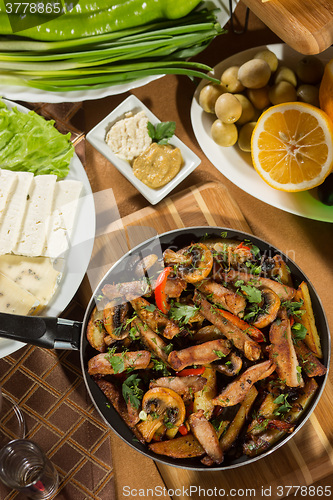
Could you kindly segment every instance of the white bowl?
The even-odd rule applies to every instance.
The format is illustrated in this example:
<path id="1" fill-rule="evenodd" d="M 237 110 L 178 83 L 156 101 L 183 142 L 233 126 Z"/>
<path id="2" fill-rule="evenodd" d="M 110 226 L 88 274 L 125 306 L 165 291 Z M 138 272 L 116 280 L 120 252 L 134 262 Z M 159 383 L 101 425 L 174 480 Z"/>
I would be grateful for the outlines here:
<path id="1" fill-rule="evenodd" d="M 152 205 L 156 204 L 166 196 L 196 168 L 201 162 L 200 158 L 196 155 L 181 141 L 174 135 L 170 140 L 170 144 L 180 149 L 183 157 L 184 163 L 178 174 L 163 187 L 156 189 L 150 188 L 134 176 L 132 168 L 129 162 L 120 158 L 115 154 L 111 150 L 105 141 L 106 134 L 114 123 L 123 118 L 127 112 L 133 112 L 133 114 L 143 110 L 150 122 L 155 125 L 161 121 L 137 98 L 133 94 L 127 98 L 99 123 L 87 134 L 86 139 L 120 171 Z"/>

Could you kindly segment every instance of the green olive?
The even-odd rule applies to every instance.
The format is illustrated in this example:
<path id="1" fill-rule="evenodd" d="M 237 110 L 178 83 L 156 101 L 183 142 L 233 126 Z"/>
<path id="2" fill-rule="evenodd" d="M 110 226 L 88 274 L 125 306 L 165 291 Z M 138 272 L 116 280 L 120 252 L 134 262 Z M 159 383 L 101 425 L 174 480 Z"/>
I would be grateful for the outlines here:
<path id="1" fill-rule="evenodd" d="M 282 81 L 284 81 L 288 82 L 294 86 L 295 88 L 297 84 L 297 78 L 295 72 L 290 68 L 286 66 L 280 66 L 277 70 L 275 74 L 274 81 L 275 85 Z"/>
<path id="2" fill-rule="evenodd" d="M 240 81 L 239 82 L 238 76 L 239 66 L 232 66 L 228 68 L 222 73 L 221 80 L 222 85 L 224 85 L 227 91 L 232 93 L 241 92 L 244 90 L 244 87 Z"/>
<path id="3" fill-rule="evenodd" d="M 251 150 L 251 142 L 252 134 L 257 122 L 253 121 L 252 121 L 245 124 L 240 128 L 238 138 L 238 145 L 241 150 L 245 152 L 250 152 Z"/>
<path id="4" fill-rule="evenodd" d="M 271 71 L 271 72 L 275 72 L 277 70 L 278 64 L 278 59 L 274 52 L 268 49 L 266 49 L 259 51 L 254 57 L 254 59 L 262 59 L 267 62 L 270 67 Z"/>
<path id="5" fill-rule="evenodd" d="M 238 99 L 240 103 L 242 108 L 242 112 L 241 115 L 237 121 L 237 125 L 242 125 L 252 120 L 255 114 L 255 110 L 252 104 L 248 98 L 242 94 L 234 94 L 234 96 Z"/>
<path id="6" fill-rule="evenodd" d="M 303 84 L 298 87 L 297 92 L 297 96 L 300 101 L 308 103 L 318 107 L 320 106 L 319 99 L 319 88 L 313 85 L 307 84 Z"/>
<path id="7" fill-rule="evenodd" d="M 212 125 L 211 130 L 211 134 L 212 138 L 217 144 L 221 146 L 228 147 L 233 146 L 237 142 L 238 136 L 238 131 L 236 126 L 234 123 L 230 123 L 226 124 L 221 121 L 222 120 L 216 119 Z"/>
<path id="8" fill-rule="evenodd" d="M 240 117 L 242 113 L 242 106 L 238 99 L 236 98 L 234 94 L 229 93 L 225 93 L 218 97 L 215 106 L 215 113 L 218 119 L 225 123 L 233 123 L 237 121 Z"/>
<path id="9" fill-rule="evenodd" d="M 243 64 L 239 69 L 238 76 L 239 79 L 244 86 L 248 88 L 260 88 L 266 86 L 270 78 L 271 74 L 271 70 L 267 62 L 262 59 L 252 59 Z"/>
<path id="10" fill-rule="evenodd" d="M 259 89 L 248 89 L 247 91 L 247 95 L 249 99 L 257 110 L 262 110 L 265 108 L 270 105 L 269 92 L 269 88 L 270 87 L 266 86 Z"/>
<path id="11" fill-rule="evenodd" d="M 223 94 L 226 90 L 222 85 L 212 84 L 206 84 L 201 90 L 199 96 L 199 104 L 206 112 L 211 113 L 215 113 L 215 104 L 218 97 Z"/>
<path id="12" fill-rule="evenodd" d="M 296 73 L 299 79 L 304 83 L 315 84 L 319 83 L 323 75 L 324 70 L 324 66 L 321 60 L 314 56 L 308 55 L 301 59 L 297 64 L 296 69 Z"/>
<path id="13" fill-rule="evenodd" d="M 269 96 L 270 100 L 273 105 L 280 104 L 286 102 L 292 102 L 297 100 L 297 95 L 295 87 L 290 83 L 285 81 L 281 81 L 270 88 L 269 92 Z"/>

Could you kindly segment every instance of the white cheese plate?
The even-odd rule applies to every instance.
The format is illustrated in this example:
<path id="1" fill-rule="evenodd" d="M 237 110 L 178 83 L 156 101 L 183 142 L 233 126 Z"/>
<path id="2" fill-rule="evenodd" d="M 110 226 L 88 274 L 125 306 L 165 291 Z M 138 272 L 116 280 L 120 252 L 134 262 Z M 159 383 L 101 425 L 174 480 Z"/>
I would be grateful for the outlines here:
<path id="1" fill-rule="evenodd" d="M 78 180 L 82 182 L 83 186 L 77 210 L 75 223 L 71 237 L 71 245 L 68 250 L 65 259 L 65 265 L 62 277 L 58 287 L 48 306 L 42 311 L 41 315 L 46 316 L 57 316 L 65 309 L 72 299 L 80 285 L 88 267 L 93 247 L 95 234 L 96 221 L 93 195 L 89 181 L 83 166 L 78 156 L 75 153 L 70 164 L 70 170 L 66 179 Z M 0 339 L 0 358 L 5 357 L 25 345 L 20 342 L 4 339 Z M 16 107 L 19 111 L 27 113 L 30 110 L 11 101 L 3 100 L 9 108 Z"/>

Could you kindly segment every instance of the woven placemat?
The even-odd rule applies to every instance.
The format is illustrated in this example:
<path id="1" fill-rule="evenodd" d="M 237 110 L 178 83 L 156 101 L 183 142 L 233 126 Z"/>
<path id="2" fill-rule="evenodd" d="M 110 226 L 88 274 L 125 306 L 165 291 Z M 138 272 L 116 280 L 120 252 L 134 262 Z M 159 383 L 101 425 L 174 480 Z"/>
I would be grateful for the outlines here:
<path id="1" fill-rule="evenodd" d="M 87 393 L 81 370 L 79 353 L 75 351 L 53 351 L 30 346 L 25 347 L 0 360 L 0 384 L 4 393 L 11 397 L 19 406 L 25 417 L 27 429 L 26 437 L 38 443 L 54 464 L 59 473 L 60 479 L 59 490 L 55 498 L 61 500 L 82 500 L 86 499 L 111 500 L 115 499 L 115 491 L 110 442 L 110 428 L 105 425 L 96 411 Z M 40 103 L 20 103 L 47 118 L 55 120 L 55 126 L 62 133 L 70 133 L 77 154 L 84 166 L 85 156 L 84 114 L 81 103 L 44 104 Z M 61 316 L 81 320 L 84 312 L 79 304 L 73 301 L 69 310 L 65 311 Z M 19 499 L 27 498 L 0 483 L 0 500 Z"/>

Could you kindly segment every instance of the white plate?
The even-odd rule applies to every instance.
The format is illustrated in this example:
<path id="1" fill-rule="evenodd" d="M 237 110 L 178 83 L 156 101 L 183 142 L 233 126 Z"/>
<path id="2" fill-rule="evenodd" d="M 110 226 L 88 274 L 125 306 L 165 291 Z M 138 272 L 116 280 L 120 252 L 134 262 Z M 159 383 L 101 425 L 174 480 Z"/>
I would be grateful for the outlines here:
<path id="1" fill-rule="evenodd" d="M 83 166 L 77 155 L 75 153 L 70 164 L 70 170 L 66 179 L 72 179 L 82 181 L 83 187 L 77 210 L 75 225 L 71 237 L 71 245 L 66 256 L 66 262 L 63 276 L 56 292 L 49 305 L 42 313 L 42 315 L 53 316 L 58 316 L 66 307 L 72 299 L 80 285 L 83 278 L 88 267 L 93 247 L 95 232 L 95 207 L 91 187 Z M 4 339 L 0 339 L 0 358 L 8 355 L 22 347 L 24 344 L 20 342 Z M 15 103 L 4 100 L 9 108 L 15 107 L 22 112 L 28 112 L 28 109 Z"/>
<path id="2" fill-rule="evenodd" d="M 98 99 L 127 92 L 130 90 L 143 86 L 165 75 L 155 75 L 120 85 L 112 86 L 100 89 L 65 92 L 53 92 L 30 88 L 22 86 L 16 86 L 0 85 L 0 96 L 16 101 L 57 103 L 64 102 L 80 102 L 86 100 Z M 209 2 L 209 6 L 217 6 L 220 10 L 217 14 L 217 19 L 223 27 L 230 17 L 229 10 L 229 0 L 214 0 Z M 239 0 L 232 0 L 233 9 L 237 4 Z"/>
<path id="3" fill-rule="evenodd" d="M 150 203 L 154 205 L 160 201 L 166 196 L 196 168 L 201 162 L 200 158 L 193 153 L 188 147 L 175 136 L 171 137 L 170 144 L 179 148 L 181 151 L 184 163 L 178 174 L 169 182 L 164 186 L 158 189 L 151 189 L 142 182 L 133 174 L 133 170 L 129 162 L 120 158 L 111 151 L 110 147 L 106 144 L 105 139 L 107 133 L 113 124 L 124 117 L 126 113 L 131 111 L 134 114 L 140 111 L 144 111 L 150 122 L 154 125 L 161 121 L 136 97 L 132 95 L 127 98 L 89 132 L 86 137 L 88 141 L 116 167 L 136 188 Z"/>
<path id="4" fill-rule="evenodd" d="M 329 222 L 333 222 L 333 207 L 325 206 L 316 197 L 316 190 L 294 193 L 286 193 L 270 187 L 261 179 L 252 166 L 250 154 L 242 152 L 237 146 L 225 148 L 219 146 L 210 138 L 210 128 L 215 116 L 204 112 L 198 102 L 199 93 L 205 82 L 201 82 L 194 95 L 191 108 L 191 120 L 195 135 L 202 150 L 214 166 L 226 177 L 241 189 L 258 199 L 285 211 L 311 219 Z M 292 67 L 304 56 L 284 44 L 274 44 L 246 50 L 227 59 L 215 66 L 213 74 L 219 78 L 226 67 L 233 65 L 239 65 L 250 59 L 260 50 L 267 47 L 275 53 L 280 61 Z M 333 56 L 333 48 L 330 48 L 317 56 L 326 64 Z"/>

